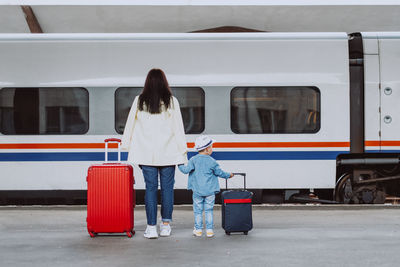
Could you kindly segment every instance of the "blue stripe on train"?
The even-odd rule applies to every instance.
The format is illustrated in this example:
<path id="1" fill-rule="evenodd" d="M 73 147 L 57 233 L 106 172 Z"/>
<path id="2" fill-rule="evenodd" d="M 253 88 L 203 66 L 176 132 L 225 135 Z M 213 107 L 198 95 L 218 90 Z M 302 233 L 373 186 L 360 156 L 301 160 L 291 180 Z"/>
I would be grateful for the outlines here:
<path id="1" fill-rule="evenodd" d="M 219 152 L 213 152 L 212 156 L 217 160 L 332 160 L 336 159 L 337 155 L 344 153 L 349 153 L 346 151 L 235 151 L 223 152 L 217 151 Z M 37 152 L 33 153 L 0 153 L 0 161 L 4 162 L 6 161 L 10 162 L 33 161 L 104 161 L 104 153 L 100 152 Z M 117 160 L 117 152 L 109 152 L 109 160 L 113 161 Z M 122 152 L 122 159 L 124 162 L 127 158 L 127 152 Z M 189 152 L 188 155 L 189 158 L 197 154 L 196 152 Z"/>
<path id="2" fill-rule="evenodd" d="M 213 152 L 212 156 L 217 160 L 335 160 L 338 155 L 341 154 L 348 153 L 348 151 L 228 151 L 224 152 L 219 151 Z M 36 153 L 0 153 L 0 162 L 43 161 L 104 161 L 104 152 L 38 152 Z M 381 152 L 390 153 L 400 153 L 400 150 L 381 151 L 373 150 L 366 152 L 373 153 L 377 153 Z M 117 152 L 109 152 L 109 160 L 113 161 L 117 160 Z M 128 153 L 123 151 L 121 160 L 126 161 Z M 196 152 L 189 152 L 188 155 L 189 158 L 197 154 Z"/>

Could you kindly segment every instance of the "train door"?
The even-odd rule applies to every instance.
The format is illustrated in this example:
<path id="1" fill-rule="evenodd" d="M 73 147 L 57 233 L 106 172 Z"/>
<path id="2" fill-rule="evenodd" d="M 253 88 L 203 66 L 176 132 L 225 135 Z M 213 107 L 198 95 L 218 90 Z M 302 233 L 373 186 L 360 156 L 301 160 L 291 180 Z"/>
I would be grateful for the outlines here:
<path id="1" fill-rule="evenodd" d="M 381 127 L 381 136 L 380 143 L 382 151 L 397 151 L 400 147 L 400 35 L 396 36 L 386 36 L 378 36 L 380 68 L 380 87 L 381 109 L 380 123 Z"/>
<path id="2" fill-rule="evenodd" d="M 380 79 L 379 53 L 378 44 L 378 40 L 376 34 L 363 33 L 363 42 L 364 64 L 364 97 L 365 135 L 365 152 L 369 153 L 374 152 L 378 152 L 381 150 L 380 133 L 381 129 L 380 100 L 380 91 L 379 87 Z"/>

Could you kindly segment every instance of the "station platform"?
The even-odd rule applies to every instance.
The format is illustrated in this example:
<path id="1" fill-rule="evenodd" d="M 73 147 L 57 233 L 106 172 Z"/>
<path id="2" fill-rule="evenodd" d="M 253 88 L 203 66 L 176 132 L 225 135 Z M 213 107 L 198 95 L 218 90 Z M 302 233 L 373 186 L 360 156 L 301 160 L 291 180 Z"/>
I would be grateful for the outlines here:
<path id="1" fill-rule="evenodd" d="M 143 206 L 138 206 L 135 210 L 135 225 L 136 235 L 130 239 L 126 235 L 98 236 L 91 239 L 86 230 L 86 206 L 24 206 L 20 207 L 6 206 L 0 207 L 0 266 L 224 266 L 384 266 L 398 266 L 400 261 L 400 205 L 351 206 L 331 205 L 266 205 L 254 206 L 253 212 L 254 228 L 248 235 L 238 234 L 226 235 L 221 227 L 220 206 L 214 210 L 215 237 L 211 238 L 202 237 L 198 238 L 192 236 L 193 222 L 192 206 L 174 206 L 172 236 L 151 240 L 145 239 L 143 235 L 146 225 L 145 211 Z"/>

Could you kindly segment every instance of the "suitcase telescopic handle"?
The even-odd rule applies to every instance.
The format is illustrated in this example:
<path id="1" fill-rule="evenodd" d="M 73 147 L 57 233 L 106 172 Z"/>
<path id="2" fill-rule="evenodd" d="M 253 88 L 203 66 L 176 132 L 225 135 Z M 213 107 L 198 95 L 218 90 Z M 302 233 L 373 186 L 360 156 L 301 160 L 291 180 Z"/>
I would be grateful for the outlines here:
<path id="1" fill-rule="evenodd" d="M 120 149 L 121 143 L 121 139 L 115 138 L 109 138 L 104 140 L 105 144 L 105 162 L 108 162 L 108 143 L 118 143 L 118 162 L 121 162 L 121 147 Z"/>
<path id="2" fill-rule="evenodd" d="M 243 176 L 244 182 L 244 190 L 246 190 L 246 173 L 233 173 L 234 176 Z M 228 190 L 227 183 L 228 179 L 224 180 L 226 181 L 226 190 Z"/>

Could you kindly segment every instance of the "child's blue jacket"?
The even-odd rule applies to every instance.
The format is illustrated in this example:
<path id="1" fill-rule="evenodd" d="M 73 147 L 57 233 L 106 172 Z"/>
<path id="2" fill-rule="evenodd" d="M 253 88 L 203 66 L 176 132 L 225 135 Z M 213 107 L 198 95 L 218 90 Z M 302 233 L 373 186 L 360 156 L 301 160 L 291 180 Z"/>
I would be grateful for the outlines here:
<path id="1" fill-rule="evenodd" d="M 218 179 L 218 177 L 227 179 L 230 177 L 230 173 L 224 172 L 214 158 L 208 155 L 198 154 L 189 159 L 188 165 L 178 165 L 179 170 L 187 175 L 189 173 L 188 185 L 188 189 L 193 191 L 198 195 L 203 196 L 207 196 L 215 194 L 219 192 L 220 190 Z"/>

